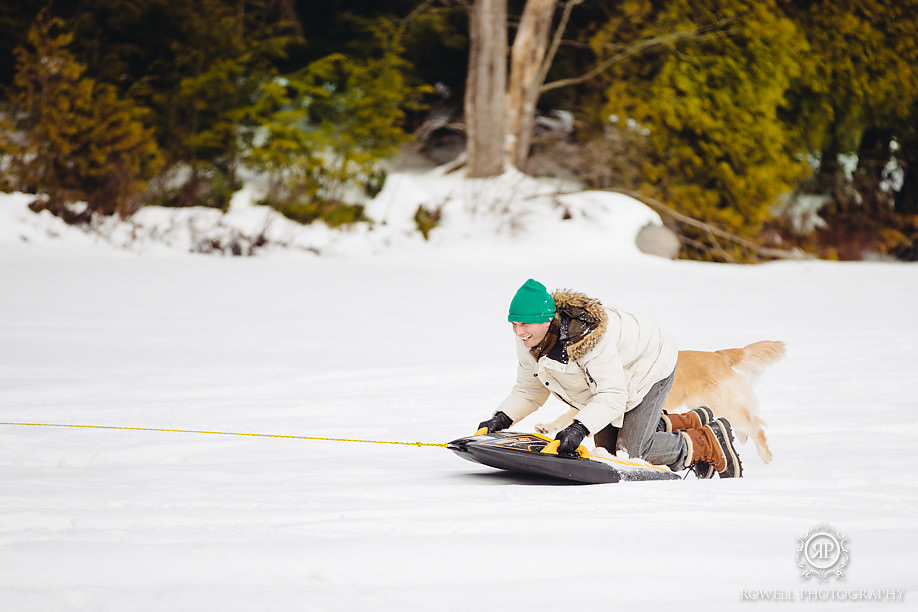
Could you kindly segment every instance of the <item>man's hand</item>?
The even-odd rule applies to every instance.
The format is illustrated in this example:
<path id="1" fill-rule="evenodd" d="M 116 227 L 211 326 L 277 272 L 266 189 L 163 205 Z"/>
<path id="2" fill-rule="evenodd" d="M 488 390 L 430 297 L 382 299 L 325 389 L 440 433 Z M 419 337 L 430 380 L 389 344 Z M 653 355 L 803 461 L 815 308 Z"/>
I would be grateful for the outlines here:
<path id="1" fill-rule="evenodd" d="M 573 423 L 558 433 L 555 439 L 561 441 L 558 450 L 558 454 L 565 455 L 571 455 L 576 454 L 577 449 L 589 432 L 585 426 L 576 419 Z"/>
<path id="2" fill-rule="evenodd" d="M 476 435 L 480 435 L 500 431 L 507 428 L 512 424 L 512 419 L 507 415 L 501 411 L 497 411 L 493 417 L 480 423 L 476 432 Z"/>

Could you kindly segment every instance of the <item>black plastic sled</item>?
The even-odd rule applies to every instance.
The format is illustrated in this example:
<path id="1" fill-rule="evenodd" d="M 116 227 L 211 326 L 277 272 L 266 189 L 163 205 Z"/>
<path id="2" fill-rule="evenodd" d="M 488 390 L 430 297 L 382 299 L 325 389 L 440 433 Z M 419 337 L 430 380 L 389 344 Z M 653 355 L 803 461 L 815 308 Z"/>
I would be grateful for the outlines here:
<path id="1" fill-rule="evenodd" d="M 655 466 L 643 461 L 602 457 L 592 454 L 572 456 L 544 453 L 540 452 L 553 441 L 543 435 L 503 431 L 494 433 L 464 437 L 448 443 L 447 447 L 461 457 L 467 460 L 512 472 L 547 476 L 585 484 L 614 483 L 628 481 L 663 480 L 681 479 L 665 466 Z"/>

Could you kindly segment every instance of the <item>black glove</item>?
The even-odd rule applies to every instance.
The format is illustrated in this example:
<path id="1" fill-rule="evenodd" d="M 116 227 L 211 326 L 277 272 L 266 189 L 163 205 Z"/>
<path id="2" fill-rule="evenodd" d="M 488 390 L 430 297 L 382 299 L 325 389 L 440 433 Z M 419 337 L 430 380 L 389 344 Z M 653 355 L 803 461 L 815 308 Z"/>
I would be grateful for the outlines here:
<path id="1" fill-rule="evenodd" d="M 493 433 L 508 428 L 512 423 L 512 419 L 503 412 L 498 410 L 493 417 L 485 421 L 481 422 L 478 426 L 479 431 L 480 430 L 487 427 L 487 433 Z"/>
<path id="2" fill-rule="evenodd" d="M 584 439 L 589 433 L 588 429 L 578 420 L 574 420 L 572 424 L 559 432 L 556 436 L 555 440 L 561 440 L 558 449 L 558 455 L 574 455 Z"/>

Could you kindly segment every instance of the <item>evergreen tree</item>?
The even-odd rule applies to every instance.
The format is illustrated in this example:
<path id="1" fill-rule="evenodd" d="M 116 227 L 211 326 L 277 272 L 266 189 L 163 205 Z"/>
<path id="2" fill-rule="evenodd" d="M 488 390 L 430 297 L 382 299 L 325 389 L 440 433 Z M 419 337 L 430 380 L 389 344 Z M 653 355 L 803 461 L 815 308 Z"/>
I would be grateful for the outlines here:
<path id="1" fill-rule="evenodd" d="M 86 219 L 89 213 L 130 215 L 139 207 L 138 196 L 143 192 L 146 182 L 160 169 L 162 157 L 150 129 L 144 126 L 145 110 L 119 97 L 114 87 L 86 76 L 86 68 L 67 50 L 73 35 L 63 31 L 63 22 L 42 12 L 28 34 L 26 44 L 16 49 L 17 66 L 10 100 L 19 133 L 4 132 L 13 152 L 10 167 L 15 189 L 44 195 L 46 199 L 41 206 L 72 221 Z M 88 207 L 84 215 L 75 218 L 67 204 L 86 199 Z"/>
<path id="2" fill-rule="evenodd" d="M 75 0 L 73 10 L 56 7 L 75 28 L 74 52 L 87 63 L 89 76 L 116 86 L 122 95 L 151 110 L 157 141 L 167 160 L 165 173 L 150 201 L 174 205 L 206 205 L 224 208 L 240 183 L 236 176 L 239 125 L 233 120 L 238 110 L 250 104 L 259 84 L 277 74 L 276 63 L 282 61 L 291 45 L 301 44 L 296 25 L 285 20 L 289 3 L 272 0 L 198 0 L 181 4 L 167 0 Z"/>
<path id="3" fill-rule="evenodd" d="M 259 85 L 277 75 L 274 62 L 284 58 L 286 47 L 299 41 L 291 26 L 272 21 L 267 0 L 248 0 L 244 2 L 229 2 L 225 0 L 203 0 L 194 6 L 179 10 L 171 17 L 182 21 L 175 24 L 177 36 L 173 38 L 171 54 L 161 59 L 169 68 L 157 77 L 161 80 L 150 92 L 151 104 L 161 117 L 160 140 L 173 164 L 191 169 L 188 180 L 169 202 L 176 205 L 205 205 L 226 208 L 232 193 L 241 186 L 235 174 L 238 160 L 239 111 L 251 104 Z"/>
<path id="4" fill-rule="evenodd" d="M 739 2 L 717 1 L 700 4 L 683 0 L 669 0 L 651 10 L 648 4 L 635 5 L 635 12 L 617 17 L 592 42 L 601 55 L 613 36 L 662 41 L 640 56 L 614 64 L 602 115 L 611 121 L 610 129 L 628 133 L 627 138 L 645 141 L 642 148 L 648 155 L 641 162 L 639 191 L 670 203 L 677 211 L 731 233 L 756 237 L 780 196 L 791 191 L 807 170 L 799 153 L 802 147 L 797 135 L 788 129 L 781 116 L 787 91 L 800 75 L 809 49 L 793 22 L 783 17 L 769 0 Z M 708 257 L 707 248 L 716 249 L 721 257 L 743 257 L 740 252 L 725 245 L 712 245 L 706 233 L 684 226 L 683 234 L 702 248 L 701 257 Z M 674 37 L 678 32 L 695 33 L 691 36 Z"/>
<path id="5" fill-rule="evenodd" d="M 361 219 L 361 207 L 353 205 L 351 192 L 356 188 L 372 195 L 381 188 L 385 176 L 381 161 L 393 155 L 408 136 L 403 127 L 406 109 L 415 107 L 428 88 L 408 85 L 404 79 L 405 63 L 399 56 L 397 33 L 390 21 L 378 20 L 373 32 L 380 37 L 382 51 L 378 57 L 361 60 L 342 54 L 332 54 L 316 61 L 297 73 L 263 83 L 253 105 L 241 110 L 240 122 L 250 126 L 246 131 L 244 160 L 249 167 L 267 174 L 271 180 L 265 202 L 297 221 L 309 222 L 320 218 L 334 225 Z"/>
<path id="6" fill-rule="evenodd" d="M 911 212 L 908 203 L 913 198 L 918 180 L 915 170 L 918 148 L 914 135 L 918 105 L 918 0 L 859 0 L 842 4 L 823 1 L 807 3 L 783 2 L 783 8 L 798 24 L 812 45 L 813 63 L 807 78 L 799 80 L 790 95 L 793 105 L 787 120 L 805 136 L 816 170 L 814 177 L 802 186 L 802 192 L 820 194 L 828 203 L 819 213 L 827 225 L 816 233 L 820 255 L 859 259 L 866 250 L 885 252 L 915 252 L 918 240 L 917 221 L 901 216 Z M 888 176 L 888 169 L 897 165 L 904 171 L 902 177 Z M 854 172 L 842 161 L 856 159 Z"/>

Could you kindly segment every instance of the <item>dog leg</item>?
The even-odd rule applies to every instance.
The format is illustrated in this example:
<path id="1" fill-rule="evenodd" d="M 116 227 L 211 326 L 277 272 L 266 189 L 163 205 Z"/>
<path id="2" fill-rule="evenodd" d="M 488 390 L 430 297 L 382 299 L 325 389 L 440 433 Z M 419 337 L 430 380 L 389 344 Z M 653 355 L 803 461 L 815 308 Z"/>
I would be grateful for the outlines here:
<path id="1" fill-rule="evenodd" d="M 757 452 L 764 463 L 770 463 L 772 459 L 772 454 L 767 442 L 765 433 L 763 428 L 764 422 L 761 418 L 754 416 L 753 419 L 754 423 L 753 424 L 754 431 L 752 437 L 756 447 Z"/>

